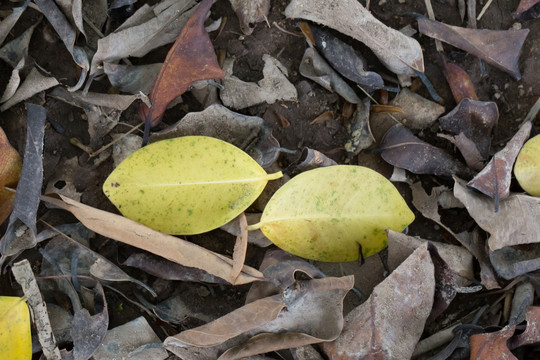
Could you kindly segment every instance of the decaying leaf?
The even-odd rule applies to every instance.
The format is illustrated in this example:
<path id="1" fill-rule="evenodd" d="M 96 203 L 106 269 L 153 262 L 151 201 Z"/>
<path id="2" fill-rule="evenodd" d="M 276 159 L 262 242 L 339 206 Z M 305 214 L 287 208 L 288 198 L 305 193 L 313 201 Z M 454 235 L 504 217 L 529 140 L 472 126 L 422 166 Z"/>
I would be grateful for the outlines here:
<path id="1" fill-rule="evenodd" d="M 382 158 L 387 162 L 393 165 L 410 171 L 416 174 L 428 174 L 450 176 L 457 174 L 463 174 L 463 176 L 469 177 L 471 173 L 463 164 L 442 150 L 423 141 L 412 134 L 407 128 L 400 124 L 396 124 L 386 132 L 382 140 L 380 149 Z"/>
<path id="2" fill-rule="evenodd" d="M 536 271 L 540 268 L 540 245 L 536 243 L 524 246 L 509 246 L 493 251 L 489 250 L 489 257 L 490 261 L 498 275 L 505 279 L 510 280 L 522 275 Z"/>
<path id="3" fill-rule="evenodd" d="M 250 1 L 236 0 L 229 0 L 233 9 L 235 12 L 240 22 L 240 28 L 244 34 L 249 35 L 253 32 L 255 24 L 262 21 L 266 20 L 271 5 L 270 0 L 254 0 Z"/>
<path id="4" fill-rule="evenodd" d="M 384 82 L 381 76 L 377 73 L 366 70 L 367 65 L 365 59 L 352 47 L 333 35 L 328 31 L 316 25 L 309 25 L 305 24 L 309 27 L 317 48 L 326 59 L 332 66 L 337 71 L 346 78 L 355 82 L 365 90 L 370 92 L 384 87 Z"/>
<path id="5" fill-rule="evenodd" d="M 299 69 L 300 74 L 314 81 L 329 91 L 338 93 L 341 96 L 347 101 L 351 103 L 357 104 L 361 101 L 353 90 L 339 75 L 317 52 L 314 48 L 308 47 L 305 51 Z"/>
<path id="6" fill-rule="evenodd" d="M 495 200 L 495 211 L 498 211 L 499 201 L 508 197 L 510 193 L 510 188 L 512 169 L 514 162 L 525 142 L 528 139 L 532 126 L 531 122 L 525 122 L 518 131 L 507 144 L 505 148 L 495 154 L 486 167 L 469 182 L 467 186 L 475 189 L 489 196 Z"/>
<path id="7" fill-rule="evenodd" d="M 232 260 L 222 255 L 213 252 L 181 239 L 158 232 L 138 223 L 118 215 L 99 210 L 64 197 L 42 196 L 42 200 L 55 205 L 70 212 L 88 228 L 104 236 L 142 249 L 188 267 L 198 268 L 206 271 L 211 274 L 230 282 L 230 273 L 232 265 Z M 244 266 L 242 271 L 235 284 L 243 284 L 263 279 L 263 274 L 248 266 Z"/>
<path id="8" fill-rule="evenodd" d="M 43 150 L 44 128 L 46 117 L 46 111 L 43 107 L 33 104 L 27 104 L 27 131 L 24 158 L 16 193 L 13 204 L 13 210 L 10 216 L 7 230 L 0 240 L 0 266 L 7 257 L 18 254 L 24 250 L 35 246 L 37 230 L 36 225 L 36 219 L 42 182 L 43 173 L 42 160 Z"/>
<path id="9" fill-rule="evenodd" d="M 428 127 L 438 119 L 445 111 L 444 107 L 417 94 L 404 87 L 389 104 L 400 108 L 403 112 L 396 112 L 392 114 L 395 119 L 403 123 L 407 128 L 421 130 Z"/>
<path id="10" fill-rule="evenodd" d="M 375 288 L 368 300 L 349 313 L 346 317 L 342 333 L 335 341 L 323 344 L 324 351 L 331 359 L 358 359 L 362 358 L 409 359 L 423 331 L 424 325 L 431 311 L 435 289 L 435 270 L 427 246 L 423 245 L 416 250 L 389 276 Z"/>
<path id="11" fill-rule="evenodd" d="M 476 144 L 463 133 L 459 133 L 459 135 L 454 136 L 443 134 L 436 134 L 440 137 L 448 140 L 454 144 L 458 148 L 466 162 L 467 166 L 471 169 L 476 171 L 480 171 L 484 166 L 484 157 L 480 153 Z"/>
<path id="12" fill-rule="evenodd" d="M 141 105 L 140 112 L 142 119 L 153 127 L 160 122 L 164 112 L 169 104 L 176 98 L 184 93 L 195 81 L 221 78 L 225 76 L 218 63 L 214 48 L 204 27 L 204 23 L 207 14 L 213 4 L 212 0 L 203 0 L 198 6 L 196 10 L 188 20 L 167 56 L 151 92 L 149 96 L 152 105 L 149 109 L 145 103 Z"/>
<path id="13" fill-rule="evenodd" d="M 157 142 L 140 149 L 131 155 L 114 170 L 104 182 L 103 189 L 105 194 L 125 216 L 160 231 L 172 234 L 196 234 L 212 230 L 225 224 L 243 212 L 261 193 L 269 180 L 276 179 L 282 176 L 281 172 L 269 175 L 248 155 L 231 144 L 214 138 L 199 136 L 187 136 Z"/>
<path id="14" fill-rule="evenodd" d="M 448 83 L 455 101 L 458 105 L 464 99 L 478 100 L 474 87 L 471 80 L 466 71 L 457 65 L 456 64 L 447 62 L 443 55 L 441 54 L 443 72 Z"/>
<path id="15" fill-rule="evenodd" d="M 349 134 L 349 140 L 345 143 L 344 147 L 346 151 L 353 155 L 357 155 L 361 151 L 371 146 L 375 141 L 375 140 L 371 132 L 369 120 L 370 118 L 370 103 L 369 99 L 366 99 L 359 103 L 350 127 Z"/>
<path id="16" fill-rule="evenodd" d="M 6 135 L 0 126 L 0 223 L 1 225 L 11 212 L 15 195 L 14 193 L 3 188 L 6 187 L 15 188 L 18 181 L 21 170 L 22 164 L 21 158 L 17 150 L 12 147 L 8 140 Z"/>
<path id="17" fill-rule="evenodd" d="M 133 94 L 137 94 L 140 92 L 146 94 L 150 93 L 155 82 L 162 67 L 162 63 L 135 66 L 131 65 L 121 65 L 107 62 L 103 64 L 103 69 L 112 85 L 121 91 Z"/>
<path id="18" fill-rule="evenodd" d="M 4 296 L 0 296 L 0 352 L 5 359 L 31 359 L 32 355 L 32 349 L 30 321 L 30 316 L 28 308 L 24 299 L 19 297 Z"/>
<path id="19" fill-rule="evenodd" d="M 94 76 L 103 73 L 103 63 L 116 63 L 121 59 L 132 56 L 142 57 L 152 50 L 164 45 L 175 41 L 189 18 L 195 11 L 196 2 L 192 0 L 164 0 L 153 6 L 144 5 L 113 32 L 98 41 L 98 49 L 91 62 L 91 75 Z"/>
<path id="20" fill-rule="evenodd" d="M 4 103 L 0 107 L 0 112 L 5 111 L 14 105 L 29 98 L 34 95 L 44 90 L 45 90 L 60 84 L 54 77 L 48 77 L 43 75 L 34 67 L 30 72 L 23 82 L 13 95 Z"/>
<path id="21" fill-rule="evenodd" d="M 415 71 L 424 72 L 424 68 L 422 51 L 418 42 L 396 30 L 388 27 L 378 20 L 358 2 L 354 0 L 329 1 L 325 0 L 292 0 L 285 10 L 285 15 L 290 18 L 300 18 L 312 21 L 327 26 L 366 44 L 377 56 L 386 67 L 397 74 L 416 75 Z"/>
<path id="22" fill-rule="evenodd" d="M 499 116 L 499 112 L 496 103 L 492 102 L 477 101 L 466 98 L 461 101 L 451 112 L 439 119 L 440 124 L 442 129 L 453 133 L 457 135 L 462 133 L 475 144 L 484 160 L 488 158 L 491 144 L 491 134 L 492 130 L 497 124 Z"/>
<path id="23" fill-rule="evenodd" d="M 514 333 L 516 326 L 517 325 L 513 324 L 505 327 L 502 330 L 495 332 L 483 334 L 475 334 L 470 337 L 470 359 L 496 360 L 502 359 L 515 360 L 518 358 L 514 356 L 508 348 L 507 343 Z"/>
<path id="24" fill-rule="evenodd" d="M 40 24 L 42 17 L 40 17 L 36 22 L 25 30 L 25 32 L 13 40 L 4 45 L 0 50 L 0 58 L 10 65 L 11 67 L 15 68 L 20 61 L 24 58 L 28 56 L 28 50 L 30 42 L 34 29 Z"/>
<path id="25" fill-rule="evenodd" d="M 521 77 L 518 61 L 522 46 L 529 31 L 528 29 L 514 30 L 497 30 L 471 29 L 448 25 L 432 20 L 426 17 L 418 17 L 418 29 L 423 34 L 438 40 L 443 41 L 472 54 L 492 65 L 508 73 L 518 81 Z"/>
<path id="26" fill-rule="evenodd" d="M 95 359 L 143 359 L 164 360 L 168 357 L 168 353 L 163 347 L 159 338 L 150 326 L 145 318 L 141 316 L 131 321 L 107 331 L 102 343 L 93 355 Z"/>
<path id="27" fill-rule="evenodd" d="M 491 237 L 488 240 L 489 248 L 493 251 L 509 246 L 539 243 L 538 234 L 540 234 L 540 222 L 537 221 L 540 215 L 540 198 L 517 194 L 513 194 L 500 202 L 499 212 L 492 212 L 492 201 L 487 197 L 468 189 L 464 185 L 460 180 L 456 179 L 454 187 L 454 194 L 466 207 L 469 213 L 481 228 L 490 233 Z"/>
<path id="28" fill-rule="evenodd" d="M 382 250 L 387 244 L 385 229 L 389 228 L 400 232 L 414 220 L 414 216 L 395 187 L 381 175 L 366 167 L 341 165 L 320 168 L 301 173 L 288 182 L 275 193 L 265 208 L 260 222 L 247 228 L 252 229 L 261 228 L 262 232 L 275 244 L 286 251 L 305 258 L 333 262 L 356 261 L 361 256 L 368 257 Z"/>
<path id="29" fill-rule="evenodd" d="M 515 349 L 521 346 L 532 344 L 537 344 L 540 340 L 540 334 L 539 330 L 538 325 L 540 321 L 540 307 L 536 306 L 531 306 L 527 308 L 525 318 L 526 316 L 527 326 L 524 332 L 511 338 L 508 345 L 510 349 Z"/>
<path id="30" fill-rule="evenodd" d="M 520 151 L 515 163 L 514 169 L 514 173 L 521 187 L 530 194 L 537 197 L 540 197 L 540 159 L 538 155 L 540 152 L 540 135 L 537 135 L 530 139 L 525 143 Z"/>
<path id="31" fill-rule="evenodd" d="M 25 10 L 30 2 L 30 0 L 26 0 L 20 7 L 13 8 L 12 12 L 0 22 L 0 45 L 2 44 L 19 18 Z"/>
<path id="32" fill-rule="evenodd" d="M 220 93 L 220 98 L 225 106 L 234 109 L 241 109 L 265 102 L 271 105 L 278 100 L 293 101 L 297 101 L 297 91 L 293 84 L 291 84 L 287 78 L 288 74 L 287 69 L 276 59 L 267 54 L 263 56 L 264 65 L 263 72 L 263 79 L 257 83 L 249 82 L 245 82 L 233 75 L 233 59 L 227 59 L 223 67 L 226 74 L 222 81 L 224 89 Z"/>
<path id="33" fill-rule="evenodd" d="M 187 330 L 164 340 L 165 348 L 185 360 L 198 358 L 228 360 L 241 358 L 266 352 L 334 340 L 339 334 L 343 326 L 342 303 L 345 294 L 353 287 L 353 276 L 338 278 L 327 277 L 323 279 L 301 280 L 294 286 L 280 294 L 254 301 L 212 322 L 194 329 Z M 201 357 L 204 351 L 205 356 Z"/>
<path id="34" fill-rule="evenodd" d="M 215 104 L 200 112 L 191 112 L 185 115 L 181 120 L 162 131 L 153 133 L 150 137 L 150 142 L 184 136 L 207 136 L 219 139 L 229 143 L 239 148 L 247 153 L 264 168 L 270 166 L 276 159 L 279 153 L 279 143 L 274 144 L 270 141 L 271 135 L 271 127 L 260 117 L 243 115 L 232 111 L 221 105 Z"/>

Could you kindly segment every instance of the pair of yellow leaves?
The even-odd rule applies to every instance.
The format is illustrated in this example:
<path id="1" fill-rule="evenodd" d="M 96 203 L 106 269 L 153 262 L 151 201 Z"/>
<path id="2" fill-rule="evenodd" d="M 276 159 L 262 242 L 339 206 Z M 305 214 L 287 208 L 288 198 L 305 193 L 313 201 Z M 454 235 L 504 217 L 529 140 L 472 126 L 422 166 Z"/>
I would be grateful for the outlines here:
<path id="1" fill-rule="evenodd" d="M 124 216 L 162 232 L 179 235 L 197 234 L 220 227 L 236 217 L 250 206 L 260 194 L 268 181 L 281 177 L 282 173 L 268 174 L 247 154 L 230 144 L 213 138 L 197 136 L 189 136 L 156 142 L 135 152 L 117 167 L 104 183 L 103 190 Z M 249 229 L 260 228 L 269 239 L 282 249 L 305 258 L 337 262 L 358 260 L 361 249 L 363 256 L 371 256 L 386 246 L 385 228 L 400 232 L 414 220 L 414 216 L 399 193 L 391 183 L 375 171 L 359 166 L 334 166 L 307 171 L 295 177 L 279 189 L 268 203 L 258 224 L 252 225 Z"/>
<path id="2" fill-rule="evenodd" d="M 31 335 L 29 310 L 24 299 L 18 297 L 0 296 L 0 356 L 2 359 L 19 360 L 27 360 L 32 358 Z"/>

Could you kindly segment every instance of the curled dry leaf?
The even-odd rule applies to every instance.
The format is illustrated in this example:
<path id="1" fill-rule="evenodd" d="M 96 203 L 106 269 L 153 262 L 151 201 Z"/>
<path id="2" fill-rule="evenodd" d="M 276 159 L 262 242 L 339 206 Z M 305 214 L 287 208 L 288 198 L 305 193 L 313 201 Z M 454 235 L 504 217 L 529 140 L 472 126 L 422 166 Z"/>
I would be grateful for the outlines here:
<path id="1" fill-rule="evenodd" d="M 521 77 L 518 61 L 522 46 L 529 31 L 528 29 L 499 31 L 500 30 L 471 29 L 448 25 L 435 21 L 425 17 L 418 17 L 418 29 L 423 34 L 438 40 L 443 41 L 472 54 L 492 65 L 508 73 L 518 81 Z"/>
<path id="2" fill-rule="evenodd" d="M 278 100 L 292 101 L 296 101 L 298 95 L 295 86 L 287 79 L 288 73 L 286 68 L 278 60 L 267 54 L 263 55 L 264 66 L 263 71 L 263 79 L 257 83 L 251 82 L 245 82 L 233 75 L 233 59 L 227 59 L 223 67 L 226 73 L 222 81 L 224 89 L 220 93 L 220 98 L 225 106 L 234 109 L 241 109 L 265 102 L 271 105 Z"/>
<path id="3" fill-rule="evenodd" d="M 349 140 L 345 143 L 344 147 L 347 152 L 353 155 L 357 155 L 363 150 L 371 146 L 375 141 L 370 126 L 370 103 L 369 99 L 366 99 L 359 103 L 350 127 L 349 134 Z"/>
<path id="4" fill-rule="evenodd" d="M 343 359 L 378 358 L 402 360 L 410 358 L 421 335 L 426 321 L 431 311 L 435 290 L 435 270 L 426 244 L 416 250 L 389 276 L 375 288 L 368 300 L 349 313 L 345 318 L 345 323 L 341 334 L 335 341 L 323 344 L 324 351 L 331 359 Z"/>
<path id="5" fill-rule="evenodd" d="M 457 65 L 456 64 L 447 62 L 445 58 L 441 53 L 442 66 L 444 75 L 450 87 L 453 96 L 456 103 L 458 104 L 464 99 L 478 100 L 474 87 L 471 80 L 466 71 Z"/>
<path id="6" fill-rule="evenodd" d="M 138 223 L 118 215 L 99 210 L 67 198 L 61 197 L 42 196 L 42 200 L 55 205 L 70 212 L 88 228 L 104 236 L 142 249 L 188 267 L 198 268 L 227 281 L 231 282 L 230 273 L 232 266 L 232 260 L 222 255 L 213 252 L 181 239 L 158 232 Z M 263 279 L 263 274 L 248 266 L 244 266 L 242 271 L 235 284 L 244 284 Z"/>
<path id="7" fill-rule="evenodd" d="M 141 92 L 148 95 L 151 91 L 154 83 L 155 83 L 163 64 L 161 63 L 134 66 L 132 65 L 123 65 L 106 62 L 103 66 L 104 71 L 112 85 L 113 86 L 123 92 L 134 94 Z"/>
<path id="8" fill-rule="evenodd" d="M 314 48 L 308 47 L 305 51 L 299 69 L 300 74 L 314 81 L 329 91 L 338 93 L 341 96 L 348 102 L 356 104 L 360 103 L 360 100 L 354 91 L 324 59 L 317 52 Z"/>
<path id="9" fill-rule="evenodd" d="M 514 333 L 516 326 L 515 324 L 506 326 L 502 330 L 495 332 L 483 334 L 475 334 L 470 337 L 470 359 L 496 360 L 503 359 L 513 360 L 517 360 L 518 358 L 514 356 L 508 348 L 507 343 Z"/>
<path id="10" fill-rule="evenodd" d="M 442 129 L 453 133 L 457 135 L 462 133 L 475 144 L 484 160 L 488 158 L 491 144 L 491 133 L 493 128 L 497 125 L 499 114 L 497 105 L 493 102 L 477 101 L 469 99 L 464 99 L 449 113 L 439 119 L 440 124 Z"/>
<path id="11" fill-rule="evenodd" d="M 4 103 L 0 107 L 0 112 L 5 111 L 14 105 L 29 98 L 38 93 L 42 91 L 58 85 L 60 83 L 53 77 L 48 77 L 43 75 L 34 67 L 30 72 L 23 82 L 13 95 Z"/>
<path id="12" fill-rule="evenodd" d="M 152 90 L 149 96 L 152 105 L 149 109 L 146 104 L 142 104 L 140 110 L 141 117 L 151 126 L 155 126 L 160 122 L 164 112 L 169 104 L 176 98 L 183 94 L 196 81 L 201 80 L 218 79 L 225 76 L 218 63 L 214 48 L 204 27 L 204 23 L 207 14 L 213 4 L 212 0 L 203 0 L 198 6 L 196 10 L 188 20 L 167 56 Z"/>
<path id="13" fill-rule="evenodd" d="M 387 241 L 384 229 L 389 228 L 400 232 L 414 220 L 414 216 L 397 190 L 388 180 L 378 173 L 368 168 L 357 166 L 340 165 L 320 168 L 301 173 L 281 187 L 273 196 L 265 208 L 260 222 L 247 228 L 252 229 L 261 228 L 262 232 L 276 245 L 293 254 L 306 258 L 330 262 L 357 261 L 360 255 L 367 257 L 375 254 L 387 246 Z"/>
<path id="14" fill-rule="evenodd" d="M 271 3 L 270 0 L 254 0 L 250 1 L 238 0 L 229 0 L 233 9 L 235 12 L 240 22 L 240 28 L 244 34 L 249 35 L 253 32 L 255 23 L 261 22 L 267 20 L 267 16 L 270 8 Z"/>
<path id="15" fill-rule="evenodd" d="M 13 11 L 0 22 L 0 45 L 2 44 L 19 18 L 25 10 L 30 2 L 30 0 L 26 0 L 20 7 L 13 8 Z"/>
<path id="16" fill-rule="evenodd" d="M 461 174 L 468 177 L 472 174 L 463 164 L 442 150 L 423 141 L 412 134 L 407 128 L 400 124 L 396 124 L 386 132 L 382 140 L 380 149 L 382 158 L 391 165 L 406 169 L 416 174 L 428 174 L 450 176 L 457 174 Z"/>
<path id="17" fill-rule="evenodd" d="M 538 155 L 540 152 L 540 135 L 536 135 L 536 136 L 528 140 L 523 146 L 519 153 L 514 168 L 514 173 L 521 187 L 530 194 L 537 197 L 540 197 L 540 159 Z"/>
<path id="18" fill-rule="evenodd" d="M 384 82 L 381 76 L 374 72 L 366 71 L 367 64 L 365 59 L 352 47 L 336 37 L 328 31 L 316 25 L 305 24 L 309 27 L 317 48 L 326 59 L 332 66 L 337 71 L 346 78 L 355 82 L 365 90 L 371 92 L 384 87 Z"/>
<path id="19" fill-rule="evenodd" d="M 15 195 L 14 193 L 5 189 L 5 187 L 15 188 L 19 179 L 20 171 L 21 173 L 22 163 L 21 158 L 16 149 L 12 147 L 8 140 L 6 135 L 0 126 L 0 223 L 1 225 L 11 212 Z"/>
<path id="20" fill-rule="evenodd" d="M 221 105 L 215 104 L 200 112 L 191 112 L 185 115 L 180 121 L 161 131 L 153 133 L 150 137 L 150 142 L 184 136 L 207 136 L 222 140 L 235 146 L 247 153 L 264 168 L 270 166 L 276 159 L 279 153 L 279 143 L 272 142 L 271 128 L 262 118 L 254 116 L 248 116 L 234 112 Z"/>
<path id="21" fill-rule="evenodd" d="M 312 21 L 330 27 L 367 45 L 387 68 L 397 74 L 416 75 L 415 71 L 424 72 L 424 67 L 422 51 L 418 42 L 396 30 L 388 27 L 378 20 L 356 0 L 292 0 L 285 10 L 285 15 L 290 18 L 300 18 Z"/>
<path id="22" fill-rule="evenodd" d="M 518 131 L 507 144 L 505 148 L 495 154 L 486 167 L 471 180 L 466 186 L 477 190 L 489 196 L 495 200 L 495 211 L 498 211 L 499 201 L 508 197 L 510 193 L 510 189 L 512 170 L 514 162 L 525 142 L 528 139 L 532 126 L 531 122 L 525 122 Z"/>
<path id="23" fill-rule="evenodd" d="M 534 272 L 540 269 L 540 245 L 536 243 L 525 246 L 519 247 L 508 246 L 494 251 L 489 250 L 489 259 L 498 275 L 505 279 L 510 280 L 525 274 Z"/>
<path id="24" fill-rule="evenodd" d="M 302 151 L 300 158 L 298 159 L 298 163 L 294 166 L 301 171 L 305 171 L 320 167 L 324 167 L 337 165 L 337 162 L 329 158 L 322 153 L 316 150 L 311 149 L 306 147 Z"/>
<path id="25" fill-rule="evenodd" d="M 199 136 L 187 136 L 157 142 L 140 149 L 131 155 L 114 170 L 104 182 L 103 189 L 105 194 L 125 216 L 160 231 L 172 234 L 196 234 L 216 229 L 235 218 L 257 199 L 269 180 L 280 178 L 282 173 L 267 174 L 251 157 L 231 144 L 214 138 Z"/>
<path id="26" fill-rule="evenodd" d="M 297 281 L 296 285 L 279 294 L 254 301 L 212 322 L 194 329 L 190 329 L 168 338 L 164 342 L 167 349 L 183 359 L 194 359 L 196 354 L 204 350 L 210 353 L 204 359 L 237 359 L 267 352 L 334 340 L 339 334 L 343 326 L 342 302 L 345 295 L 353 286 L 353 276 L 339 278 L 326 277 L 328 278 Z"/>

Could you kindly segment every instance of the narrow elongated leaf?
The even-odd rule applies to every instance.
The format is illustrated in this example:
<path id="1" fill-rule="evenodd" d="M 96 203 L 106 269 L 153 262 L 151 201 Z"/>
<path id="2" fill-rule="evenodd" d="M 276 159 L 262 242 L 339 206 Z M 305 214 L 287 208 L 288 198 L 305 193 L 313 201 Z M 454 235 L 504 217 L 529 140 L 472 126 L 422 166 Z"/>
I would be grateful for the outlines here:
<path id="1" fill-rule="evenodd" d="M 269 175 L 248 155 L 231 144 L 214 138 L 199 136 L 187 136 L 154 143 L 135 152 L 117 167 L 104 183 L 103 191 L 125 216 L 160 231 L 172 234 L 195 234 L 205 232 L 222 226 L 243 212 L 260 194 L 269 180 L 281 177 L 281 173 Z"/>
<path id="2" fill-rule="evenodd" d="M 3 359 L 32 359 L 32 354 L 30 319 L 29 312 L 26 303 L 22 298 L 16 297 L 0 296 L 0 353 Z"/>
<path id="3" fill-rule="evenodd" d="M 261 218 L 261 222 L 250 228 L 261 228 L 264 234 L 279 247 L 289 252 L 302 257 L 324 261 L 338 262 L 358 260 L 360 253 L 365 257 L 372 255 L 386 247 L 387 243 L 385 229 L 391 229 L 395 231 L 402 231 L 414 220 L 414 216 L 397 190 L 387 179 L 373 170 L 364 167 L 343 165 L 316 169 L 302 173 L 291 180 L 277 191 L 267 205 Z"/>
<path id="4" fill-rule="evenodd" d="M 540 197 L 540 160 L 538 156 L 540 152 L 540 135 L 537 135 L 525 143 L 517 158 L 514 169 L 514 173 L 521 187 L 530 194 L 534 196 Z"/>

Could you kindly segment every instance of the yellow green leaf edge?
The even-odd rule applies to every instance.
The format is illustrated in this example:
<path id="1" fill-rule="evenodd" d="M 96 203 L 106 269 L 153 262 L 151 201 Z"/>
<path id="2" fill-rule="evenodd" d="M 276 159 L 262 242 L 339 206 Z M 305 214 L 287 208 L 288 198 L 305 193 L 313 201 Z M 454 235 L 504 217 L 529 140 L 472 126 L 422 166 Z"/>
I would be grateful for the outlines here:
<path id="1" fill-rule="evenodd" d="M 392 183 L 375 171 L 365 167 L 348 165 L 338 165 L 308 171 L 298 175 L 284 185 L 275 193 L 266 206 L 259 223 L 249 226 L 248 230 L 260 229 L 274 244 L 286 251 L 304 258 L 329 262 L 345 262 L 358 260 L 361 251 L 364 258 L 372 255 L 387 247 L 386 229 L 402 232 L 414 219 L 414 215 Z"/>
<path id="2" fill-rule="evenodd" d="M 25 360 L 30 360 L 32 357 L 31 332 L 29 310 L 24 298 L 7 296 L 0 296 L 0 352 L 2 359 Z"/>
<path id="3" fill-rule="evenodd" d="M 536 136 L 528 140 L 523 146 L 516 160 L 514 167 L 514 173 L 521 187 L 529 194 L 536 197 L 540 197 L 540 135 L 536 135 Z"/>
<path id="4" fill-rule="evenodd" d="M 282 173 L 267 174 L 263 168 L 246 153 L 233 145 L 218 139 L 202 136 L 186 136 L 156 142 L 138 150 L 126 158 L 109 176 L 103 184 L 103 192 L 124 216 L 161 232 L 176 235 L 189 235 L 202 233 L 218 228 L 233 219 L 249 207 L 261 193 L 269 180 L 280 178 Z"/>

